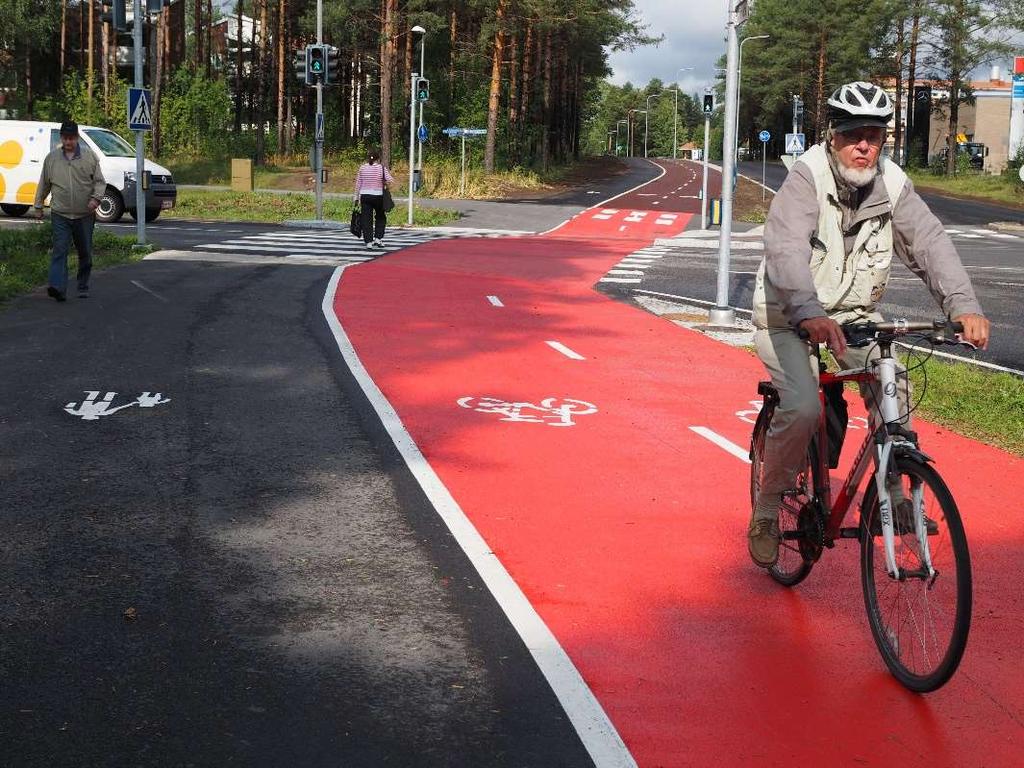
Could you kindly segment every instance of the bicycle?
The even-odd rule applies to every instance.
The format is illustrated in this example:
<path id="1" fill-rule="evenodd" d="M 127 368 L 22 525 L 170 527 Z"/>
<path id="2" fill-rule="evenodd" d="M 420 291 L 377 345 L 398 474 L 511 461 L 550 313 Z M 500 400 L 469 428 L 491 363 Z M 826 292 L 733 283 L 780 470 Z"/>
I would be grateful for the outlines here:
<path id="1" fill-rule="evenodd" d="M 826 548 L 833 548 L 838 539 L 859 539 L 861 580 L 871 633 L 886 665 L 899 682 L 914 692 L 931 692 L 945 684 L 957 669 L 965 650 L 971 622 L 972 584 L 969 551 L 958 508 L 947 486 L 919 445 L 917 435 L 900 424 L 897 390 L 897 364 L 891 349 L 896 339 L 914 334 L 934 344 L 964 344 L 952 335 L 963 330 L 959 323 L 940 321 L 922 323 L 899 320 L 887 323 L 859 323 L 842 326 L 850 346 L 878 345 L 879 356 L 868 369 L 826 373 L 818 345 L 814 345 L 819 364 L 819 395 L 822 405 L 818 428 L 809 446 L 806 467 L 799 474 L 795 488 L 784 493 L 779 515 L 780 545 L 778 562 L 768 570 L 773 580 L 791 588 L 805 579 Z M 825 389 L 850 382 L 879 384 L 878 412 L 839 492 L 833 498 L 829 470 L 839 462 L 829 463 Z M 780 396 L 769 380 L 757 385 L 764 402 L 751 436 L 751 504 L 755 503 L 762 475 L 765 438 Z M 867 483 L 860 507 L 860 520 L 857 526 L 842 526 L 873 458 L 875 483 Z M 912 509 L 902 502 L 894 515 L 890 491 L 899 488 Z"/>

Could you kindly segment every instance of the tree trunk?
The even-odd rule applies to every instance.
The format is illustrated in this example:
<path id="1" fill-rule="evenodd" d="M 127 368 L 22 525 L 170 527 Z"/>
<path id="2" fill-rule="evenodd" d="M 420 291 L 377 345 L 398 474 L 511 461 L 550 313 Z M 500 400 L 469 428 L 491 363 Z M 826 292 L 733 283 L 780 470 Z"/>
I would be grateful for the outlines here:
<path id="1" fill-rule="evenodd" d="M 259 59 L 256 82 L 255 94 L 256 140 L 256 163 L 260 165 L 265 163 L 266 141 L 265 127 L 266 121 L 267 82 L 271 69 L 268 65 L 268 48 L 267 44 L 268 16 L 268 7 L 270 0 L 260 0 L 260 18 Z"/>
<path id="2" fill-rule="evenodd" d="M 506 0 L 498 0 L 495 22 L 496 27 L 493 46 L 488 105 L 487 130 L 484 157 L 484 172 L 491 175 L 494 171 L 496 137 L 501 86 L 501 67 L 504 55 L 505 43 L 504 19 L 506 6 Z"/>
<path id="3" fill-rule="evenodd" d="M 523 148 L 523 127 L 530 125 L 532 121 L 531 102 L 531 97 L 534 85 L 532 81 L 533 71 L 531 67 L 534 55 L 534 37 L 532 20 L 528 20 L 526 30 L 524 43 L 519 113 L 520 118 L 519 127 L 516 137 L 516 162 L 521 161 Z"/>
<path id="4" fill-rule="evenodd" d="M 31 49 L 26 42 L 25 55 L 25 68 L 24 72 L 26 89 L 26 108 L 28 119 L 32 121 L 34 114 L 34 100 L 32 88 Z"/>
<path id="5" fill-rule="evenodd" d="M 904 163 L 907 164 L 912 156 L 913 149 L 911 145 L 914 122 L 915 100 L 916 71 L 917 55 L 920 28 L 921 10 L 919 1 L 914 3 L 909 46 L 908 77 L 908 106 L 906 120 L 906 150 L 904 154 Z"/>
<path id="6" fill-rule="evenodd" d="M 381 161 L 386 166 L 391 166 L 392 118 L 391 120 L 392 92 L 397 46 L 395 30 L 397 6 L 397 0 L 382 0 L 382 25 L 380 83 L 380 143 Z"/>
<path id="7" fill-rule="evenodd" d="M 827 120 L 826 111 L 828 95 L 826 91 L 827 44 L 828 40 L 827 32 L 823 30 L 819 39 L 816 87 L 815 110 L 815 124 L 816 136 L 819 140 L 824 135 Z"/>
<path id="8" fill-rule="evenodd" d="M 894 71 L 896 82 L 894 113 L 895 126 L 893 136 L 893 157 L 897 164 L 902 164 L 902 125 L 903 111 L 902 104 L 904 95 L 905 85 L 903 78 L 903 59 L 905 54 L 906 18 L 901 16 L 897 19 L 895 56 L 894 61 Z"/>
<path id="9" fill-rule="evenodd" d="M 194 26 L 193 30 L 195 46 L 194 57 L 195 71 L 199 71 L 203 57 L 203 0 L 194 0 Z"/>
<path id="10" fill-rule="evenodd" d="M 80 52 L 79 61 L 79 67 L 80 71 L 85 69 L 86 42 L 85 37 L 85 26 L 84 3 L 80 2 L 78 7 L 79 43 Z"/>
<path id="11" fill-rule="evenodd" d="M 958 74 L 952 80 L 950 84 L 949 113 L 947 144 L 946 171 L 947 176 L 954 176 L 956 172 L 957 148 L 957 139 L 959 116 L 960 97 L 959 92 L 961 85 L 961 80 Z"/>
<path id="12" fill-rule="evenodd" d="M 102 42 L 101 59 L 101 76 L 103 84 L 103 112 L 108 115 L 111 113 L 110 94 L 110 81 L 111 65 L 110 61 L 111 51 L 116 47 L 110 45 L 110 34 L 112 25 L 104 21 L 101 26 L 101 38 Z"/>
<path id="13" fill-rule="evenodd" d="M 204 48 L 205 58 L 205 74 L 207 79 L 210 79 L 212 74 L 212 28 L 215 21 L 213 11 L 213 0 L 207 0 L 207 6 L 205 34 L 205 44 Z"/>
<path id="14" fill-rule="evenodd" d="M 236 140 L 240 138 L 243 95 L 242 90 L 243 41 L 243 0 L 238 0 L 237 9 L 236 49 L 237 51 L 235 81 L 235 99 L 234 128 L 236 135 Z"/>
<path id="15" fill-rule="evenodd" d="M 92 113 L 92 103 L 94 79 L 94 21 L 95 17 L 93 4 L 93 0 L 88 0 L 87 8 L 88 18 L 87 22 L 88 32 L 88 58 L 86 67 L 87 73 L 87 93 L 89 102 L 88 113 L 90 121 L 93 121 Z"/>
<path id="16" fill-rule="evenodd" d="M 454 124 L 455 111 L 454 107 L 457 100 L 457 81 L 455 76 L 456 64 L 457 43 L 458 39 L 457 35 L 458 29 L 456 9 L 455 11 L 454 7 L 450 14 L 449 21 L 449 55 L 448 80 L 450 91 L 447 106 L 447 118 L 446 122 L 450 125 Z"/>
<path id="17" fill-rule="evenodd" d="M 515 138 L 517 129 L 519 96 L 519 40 L 518 32 L 514 32 L 511 37 L 509 60 L 510 64 L 508 103 L 509 141 L 510 156 L 515 156 Z"/>
<path id="18" fill-rule="evenodd" d="M 60 78 L 62 82 L 66 65 L 67 37 L 67 0 L 61 0 L 61 18 L 60 41 Z"/>
<path id="19" fill-rule="evenodd" d="M 150 30 L 151 42 L 153 49 L 154 64 L 152 84 L 153 99 L 152 110 L 152 149 L 154 156 L 159 156 L 161 152 L 162 137 L 160 116 L 161 112 L 162 83 L 164 72 L 164 39 L 166 31 L 167 10 L 163 9 L 160 14 L 156 16 Z"/>
<path id="20" fill-rule="evenodd" d="M 543 170 L 548 170 L 550 162 L 551 107 L 551 87 L 552 73 L 551 32 L 546 30 L 543 41 L 543 91 L 542 102 L 543 106 L 542 123 L 543 129 L 541 143 L 541 162 Z"/>
<path id="21" fill-rule="evenodd" d="M 277 151 L 279 155 L 283 153 L 284 143 L 285 96 L 286 86 L 285 80 L 287 39 L 286 28 L 286 0 L 279 0 L 277 26 L 277 64 L 278 68 L 277 77 Z"/>

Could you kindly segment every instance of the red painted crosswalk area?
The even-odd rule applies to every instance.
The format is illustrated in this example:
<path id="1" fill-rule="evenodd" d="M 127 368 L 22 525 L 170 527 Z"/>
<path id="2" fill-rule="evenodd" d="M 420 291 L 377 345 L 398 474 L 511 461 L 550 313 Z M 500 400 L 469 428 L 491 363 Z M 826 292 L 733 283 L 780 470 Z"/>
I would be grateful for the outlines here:
<path id="1" fill-rule="evenodd" d="M 676 212 L 614 207 L 600 207 L 585 210 L 548 234 L 549 237 L 566 238 L 580 238 L 596 240 L 617 239 L 629 239 L 648 242 L 660 238 L 673 237 L 682 233 L 691 218 L 691 214 Z"/>
<path id="2" fill-rule="evenodd" d="M 888 675 L 869 635 L 860 588 L 856 545 L 849 543 L 827 553 L 805 584 L 791 591 L 777 586 L 748 560 L 744 535 L 749 514 L 748 465 L 689 428 L 702 425 L 741 447 L 746 445 L 761 366 L 755 357 L 594 292 L 593 283 L 634 246 L 632 240 L 523 238 L 429 243 L 344 272 L 334 299 L 335 312 L 363 363 L 441 480 L 561 643 L 641 766 L 788 765 L 1012 766 L 1024 755 L 1024 675 L 1018 642 L 1024 630 L 1021 589 L 1024 518 L 1018 489 L 1024 485 L 1024 461 L 920 422 L 919 433 L 960 500 L 975 561 L 975 623 L 962 669 L 947 687 L 925 698 L 907 693 Z"/>

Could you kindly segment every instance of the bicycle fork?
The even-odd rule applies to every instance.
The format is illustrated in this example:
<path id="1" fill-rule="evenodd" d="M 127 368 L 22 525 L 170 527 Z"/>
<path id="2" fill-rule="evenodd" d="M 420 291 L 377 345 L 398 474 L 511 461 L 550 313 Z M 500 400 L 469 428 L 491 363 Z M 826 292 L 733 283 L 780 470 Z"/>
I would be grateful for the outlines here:
<path id="1" fill-rule="evenodd" d="M 899 413 L 897 391 L 896 361 L 893 357 L 884 356 L 873 361 L 881 392 L 879 408 L 882 419 L 879 434 L 885 438 L 877 445 L 875 481 L 878 500 L 887 572 L 895 580 L 904 580 L 908 574 L 900 569 L 896 561 L 895 548 L 895 532 L 892 501 L 888 488 L 887 478 L 890 466 L 896 466 L 892 448 L 897 444 L 889 431 L 889 425 L 899 424 Z M 920 574 L 931 580 L 937 575 L 932 565 L 927 531 L 924 520 L 922 483 L 918 480 L 912 484 L 911 495 L 915 533 L 919 542 L 922 568 Z"/>

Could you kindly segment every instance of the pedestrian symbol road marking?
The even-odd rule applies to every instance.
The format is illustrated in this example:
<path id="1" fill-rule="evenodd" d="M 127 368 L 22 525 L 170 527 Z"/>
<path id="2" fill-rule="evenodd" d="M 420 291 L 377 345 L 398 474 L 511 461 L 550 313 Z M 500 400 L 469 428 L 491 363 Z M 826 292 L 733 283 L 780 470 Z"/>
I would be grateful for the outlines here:
<path id="1" fill-rule="evenodd" d="M 163 398 L 162 393 L 144 392 L 133 401 L 123 405 L 114 406 L 113 401 L 117 393 L 108 390 L 101 399 L 99 391 L 85 391 L 86 397 L 81 403 L 70 402 L 65 405 L 64 410 L 71 415 L 86 420 L 94 421 L 122 410 L 135 406 L 142 408 L 153 408 L 159 405 L 169 403 L 170 398 Z"/>
<path id="2" fill-rule="evenodd" d="M 129 129 L 135 131 L 152 130 L 152 113 L 150 105 L 150 96 L 147 90 L 140 88 L 130 88 L 128 100 L 128 115 Z"/>

